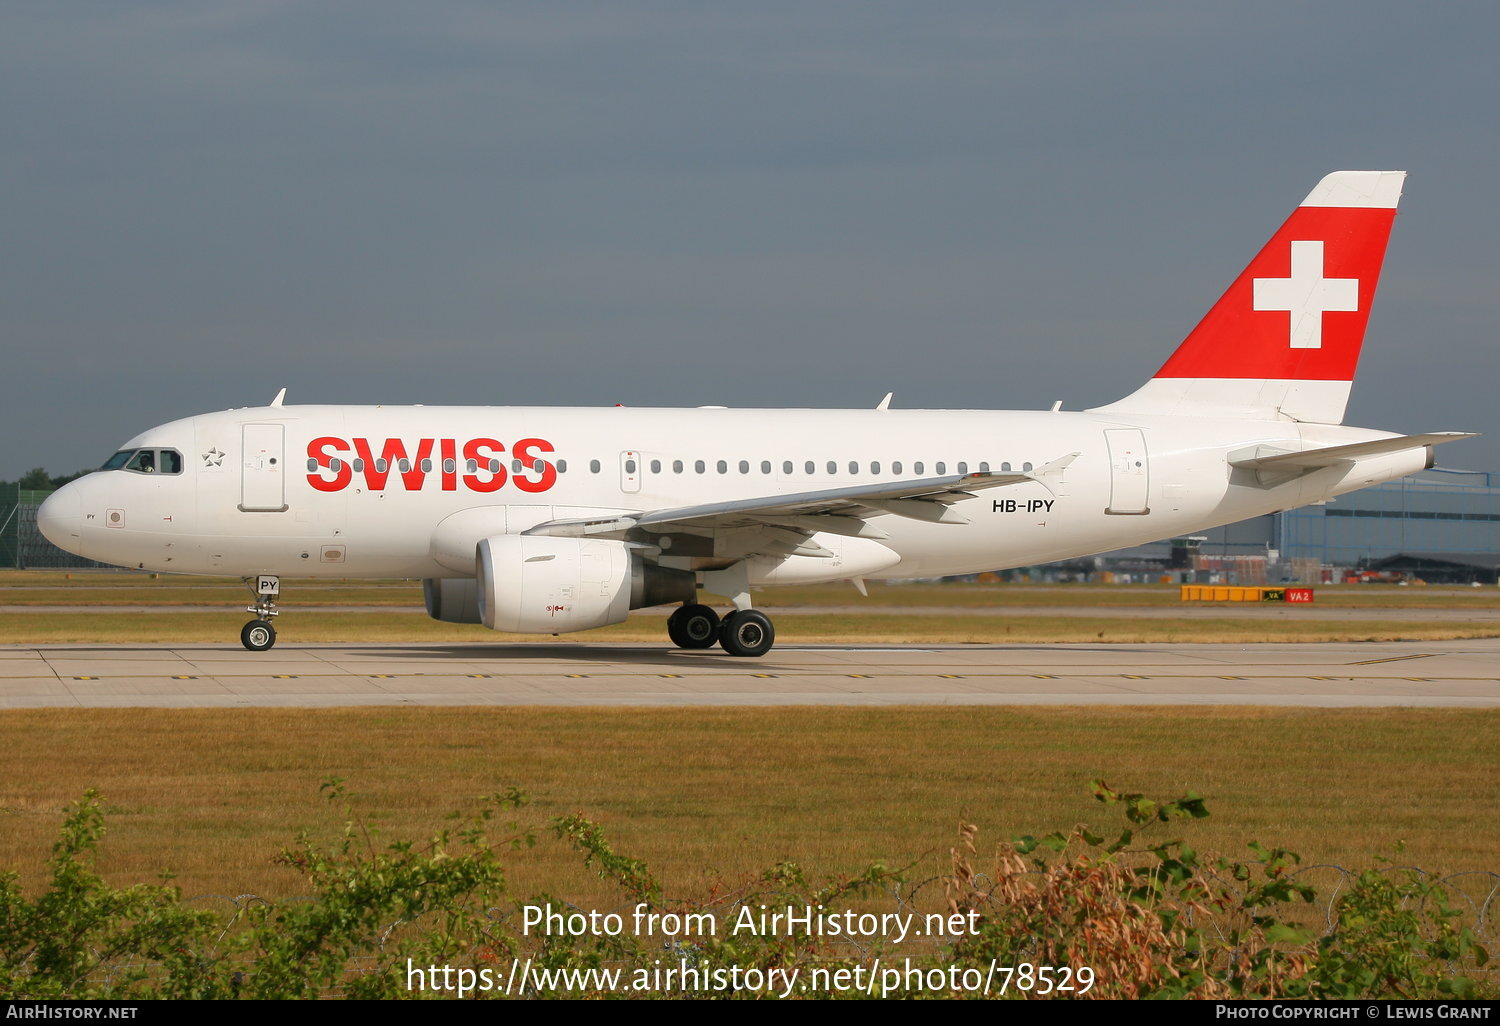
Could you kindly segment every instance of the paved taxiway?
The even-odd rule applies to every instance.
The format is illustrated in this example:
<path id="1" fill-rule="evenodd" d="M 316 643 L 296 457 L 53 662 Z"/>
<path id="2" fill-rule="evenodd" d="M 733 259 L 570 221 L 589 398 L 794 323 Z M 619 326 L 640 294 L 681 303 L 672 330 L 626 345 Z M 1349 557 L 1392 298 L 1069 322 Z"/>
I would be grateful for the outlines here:
<path id="1" fill-rule="evenodd" d="M 1128 645 L 780 647 L 762 659 L 736 659 L 714 651 L 686 652 L 649 645 L 556 644 L 496 645 L 283 645 L 259 655 L 228 646 L 78 645 L 0 647 L 0 708 L 85 707 L 320 707 L 379 705 L 757 705 L 1230 704 L 1296 706 L 1423 706 L 1500 707 L 1500 638 L 1435 642 L 1227 645 L 1160 644 Z"/>

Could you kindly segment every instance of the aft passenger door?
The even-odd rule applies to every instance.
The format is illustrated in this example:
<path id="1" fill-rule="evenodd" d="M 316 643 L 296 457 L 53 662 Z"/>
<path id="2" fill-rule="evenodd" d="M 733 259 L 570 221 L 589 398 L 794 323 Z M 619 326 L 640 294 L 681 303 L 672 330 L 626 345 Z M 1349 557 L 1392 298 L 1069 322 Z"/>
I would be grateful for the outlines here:
<path id="1" fill-rule="evenodd" d="M 1110 463 L 1110 500 L 1105 512 L 1112 515 L 1148 515 L 1149 462 L 1143 432 L 1139 429 L 1110 429 L 1105 431 Z"/>

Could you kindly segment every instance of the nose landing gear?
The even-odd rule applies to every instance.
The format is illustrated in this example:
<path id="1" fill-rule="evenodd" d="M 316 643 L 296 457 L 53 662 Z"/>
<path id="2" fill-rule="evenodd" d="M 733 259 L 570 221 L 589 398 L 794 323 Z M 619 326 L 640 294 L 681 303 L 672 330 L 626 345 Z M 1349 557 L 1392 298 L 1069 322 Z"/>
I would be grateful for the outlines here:
<path id="1" fill-rule="evenodd" d="M 275 643 L 276 633 L 273 625 L 267 621 L 253 620 L 243 626 L 240 635 L 243 646 L 250 651 L 264 651 L 270 649 Z"/>
<path id="2" fill-rule="evenodd" d="M 244 647 L 251 651 L 267 651 L 275 644 L 276 632 L 271 620 L 280 613 L 276 608 L 276 600 L 279 595 L 279 576 L 262 575 L 252 580 L 247 578 L 246 582 L 255 597 L 255 604 L 247 608 L 247 612 L 255 614 L 257 618 L 243 625 L 240 634 L 240 639 Z"/>

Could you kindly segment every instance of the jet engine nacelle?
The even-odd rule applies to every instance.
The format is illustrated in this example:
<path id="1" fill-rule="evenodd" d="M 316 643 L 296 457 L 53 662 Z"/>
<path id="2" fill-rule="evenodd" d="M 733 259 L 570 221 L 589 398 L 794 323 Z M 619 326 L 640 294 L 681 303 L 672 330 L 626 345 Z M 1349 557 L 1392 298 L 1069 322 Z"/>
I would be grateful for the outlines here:
<path id="1" fill-rule="evenodd" d="M 624 541 L 519 535 L 497 535 L 480 540 L 476 548 L 477 621 L 492 629 L 516 633 L 570 633 L 625 621 L 630 609 L 672 602 L 693 602 L 696 596 L 695 574 L 645 563 Z M 457 618 L 468 613 L 467 603 L 435 606 L 429 599 L 429 613 L 454 622 L 476 622 Z M 441 586 L 451 582 L 438 581 L 436 591 L 440 598 L 447 598 Z"/>

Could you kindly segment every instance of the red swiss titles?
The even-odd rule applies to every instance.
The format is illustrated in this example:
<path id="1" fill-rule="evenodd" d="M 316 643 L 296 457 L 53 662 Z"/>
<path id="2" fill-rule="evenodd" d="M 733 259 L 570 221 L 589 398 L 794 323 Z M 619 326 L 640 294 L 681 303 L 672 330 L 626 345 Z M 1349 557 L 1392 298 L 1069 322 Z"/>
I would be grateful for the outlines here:
<path id="1" fill-rule="evenodd" d="M 395 488 L 418 492 L 435 480 L 441 491 L 456 491 L 459 487 L 476 492 L 494 492 L 508 483 L 523 492 L 545 492 L 556 484 L 557 466 L 538 455 L 555 451 L 551 443 L 541 438 L 524 438 L 510 446 L 512 471 L 517 460 L 523 470 L 508 473 L 505 445 L 493 438 L 473 438 L 462 443 L 450 438 L 423 438 L 410 445 L 403 439 L 385 439 L 377 446 L 365 438 L 346 439 L 330 436 L 314 437 L 307 445 L 309 468 L 306 478 L 310 486 L 322 492 L 337 492 L 350 486 L 359 474 L 364 488 L 375 492 Z"/>

